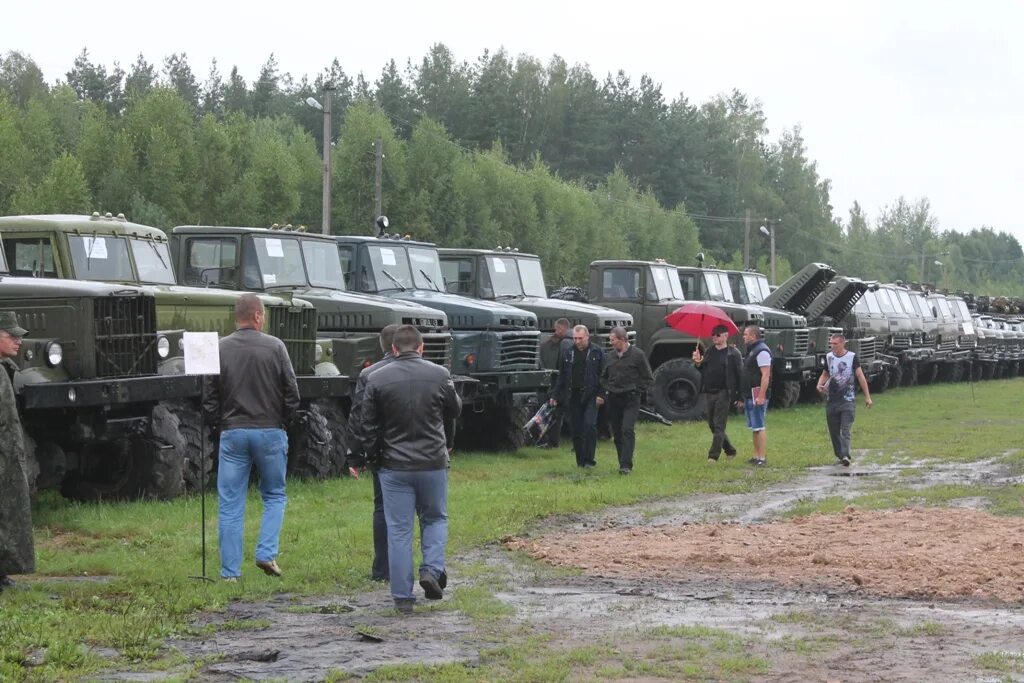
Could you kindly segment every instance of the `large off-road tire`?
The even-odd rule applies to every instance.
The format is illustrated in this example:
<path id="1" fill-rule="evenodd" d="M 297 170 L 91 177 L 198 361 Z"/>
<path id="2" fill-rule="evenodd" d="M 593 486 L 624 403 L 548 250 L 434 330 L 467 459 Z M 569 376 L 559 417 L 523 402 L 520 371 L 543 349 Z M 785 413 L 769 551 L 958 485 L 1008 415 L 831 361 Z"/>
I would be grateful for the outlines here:
<path id="1" fill-rule="evenodd" d="M 939 364 L 935 363 L 929 363 L 922 366 L 919 371 L 918 384 L 928 385 L 933 384 L 938 377 L 939 371 Z"/>
<path id="2" fill-rule="evenodd" d="M 562 286 L 552 291 L 548 298 L 552 299 L 565 300 L 586 303 L 588 302 L 588 298 L 584 289 L 576 286 Z"/>
<path id="3" fill-rule="evenodd" d="M 325 417 L 328 428 L 332 436 L 333 458 L 328 476 L 342 476 L 345 472 L 345 459 L 348 448 L 348 418 L 343 400 L 335 398 L 316 399 L 313 403 Z"/>
<path id="4" fill-rule="evenodd" d="M 884 371 L 889 377 L 889 388 L 895 388 L 903 386 L 903 367 L 898 364 L 886 367 Z"/>
<path id="5" fill-rule="evenodd" d="M 991 362 L 986 362 L 981 364 L 981 380 L 990 380 L 994 378 L 996 371 L 997 367 L 997 363 Z"/>
<path id="6" fill-rule="evenodd" d="M 980 362 L 974 361 L 971 368 L 970 379 L 973 382 L 977 382 L 981 381 L 984 377 L 984 369 L 986 364 Z"/>
<path id="7" fill-rule="evenodd" d="M 149 434 L 121 438 L 112 442 L 99 442 L 87 445 L 79 455 L 79 468 L 65 479 L 62 491 L 69 498 L 86 501 L 150 499 L 169 499 L 182 495 L 184 484 L 185 443 L 177 416 L 165 405 L 157 405 L 151 413 Z"/>
<path id="8" fill-rule="evenodd" d="M 870 389 L 873 394 L 879 394 L 883 393 L 888 389 L 889 383 L 889 373 L 884 371 L 880 372 L 870 379 L 869 383 Z"/>
<path id="9" fill-rule="evenodd" d="M 678 358 L 662 363 L 654 372 L 654 382 L 648 393 L 650 401 L 658 413 L 672 421 L 701 419 L 704 413 L 704 397 L 700 392 L 701 380 L 699 372 L 688 359 Z"/>
<path id="10" fill-rule="evenodd" d="M 527 435 L 522 426 L 529 420 L 536 408 L 512 405 L 510 398 L 499 397 L 487 401 L 483 411 L 464 410 L 460 422 L 460 429 L 457 433 L 456 440 L 458 449 L 493 451 L 514 451 L 527 444 Z"/>
<path id="11" fill-rule="evenodd" d="M 37 482 L 40 470 L 40 466 L 36 456 L 36 442 L 23 427 L 22 432 L 25 461 L 25 469 L 30 495 L 34 498 L 37 491 Z"/>
<path id="12" fill-rule="evenodd" d="M 805 382 L 800 385 L 800 394 L 799 401 L 803 403 L 819 403 L 824 399 L 817 390 L 817 384 L 818 376 L 814 376 L 813 380 Z"/>
<path id="13" fill-rule="evenodd" d="M 217 440 L 211 427 L 202 423 L 198 406 L 189 402 L 176 401 L 158 404 L 171 412 L 178 418 L 180 431 L 185 443 L 185 461 L 183 471 L 184 487 L 187 492 L 200 491 L 204 480 L 208 490 L 215 486 L 216 479 L 215 474 L 217 459 Z M 205 430 L 205 441 L 202 439 Z"/>
<path id="14" fill-rule="evenodd" d="M 781 409 L 790 408 L 796 405 L 800 397 L 800 383 L 796 381 L 786 380 L 784 381 L 778 381 L 773 383 L 770 401 L 772 407 Z"/>
<path id="15" fill-rule="evenodd" d="M 1021 361 L 1014 361 L 1009 363 L 1007 370 L 1006 376 L 1012 378 L 1018 377 L 1020 375 L 1020 371 Z"/>
<path id="16" fill-rule="evenodd" d="M 908 387 L 912 387 L 918 385 L 918 376 L 919 372 L 917 363 L 911 363 L 904 366 L 903 373 L 903 386 Z"/>
<path id="17" fill-rule="evenodd" d="M 289 445 L 287 470 L 288 476 L 305 479 L 325 479 L 331 476 L 335 469 L 335 450 L 334 437 L 328 425 L 328 421 L 319 405 L 311 404 L 307 410 L 307 420 L 289 430 L 288 435 Z M 344 459 L 344 452 L 340 457 Z"/>
<path id="18" fill-rule="evenodd" d="M 958 362 L 949 362 L 941 365 L 939 372 L 939 380 L 946 382 L 958 382 L 963 372 L 962 364 Z"/>

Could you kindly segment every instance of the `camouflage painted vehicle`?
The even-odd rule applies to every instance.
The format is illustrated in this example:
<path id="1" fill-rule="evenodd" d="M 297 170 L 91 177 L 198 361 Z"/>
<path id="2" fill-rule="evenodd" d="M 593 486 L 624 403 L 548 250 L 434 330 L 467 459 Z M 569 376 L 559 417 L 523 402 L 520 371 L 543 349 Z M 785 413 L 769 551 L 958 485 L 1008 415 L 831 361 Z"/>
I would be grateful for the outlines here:
<path id="1" fill-rule="evenodd" d="M 15 360 L 20 369 L 13 378 L 26 439 L 30 469 L 36 476 L 32 486 L 42 489 L 59 488 L 68 497 L 83 500 L 134 498 L 173 498 L 184 491 L 185 443 L 177 416 L 165 406 L 167 401 L 195 400 L 200 392 L 198 377 L 160 375 L 157 368 L 171 341 L 157 332 L 155 296 L 136 287 L 11 275 L 3 252 L 0 248 L 0 310 L 16 311 L 21 325 L 29 331 Z"/>
<path id="2" fill-rule="evenodd" d="M 799 398 L 802 383 L 812 380 L 817 368 L 810 344 L 810 334 L 804 314 L 788 310 L 778 302 L 769 304 L 765 300 L 781 292 L 786 293 L 786 301 L 793 299 L 804 300 L 822 288 L 827 281 L 819 276 L 817 270 L 806 268 L 770 294 L 766 276 L 752 271 L 731 271 L 700 267 L 679 267 L 679 276 L 687 300 L 707 300 L 727 311 L 733 320 L 749 319 L 751 312 L 759 313 L 763 321 L 764 339 L 773 352 L 772 383 L 772 405 L 783 408 L 794 406 Z M 733 287 L 734 283 L 741 293 L 740 297 Z M 741 338 L 736 345 L 743 350 Z"/>
<path id="3" fill-rule="evenodd" d="M 379 333 L 387 324 L 413 324 L 424 335 L 424 358 L 450 368 L 452 341 L 446 314 L 442 311 L 415 303 L 347 290 L 336 243 L 332 237 L 285 228 L 178 226 L 171 231 L 171 253 L 178 280 L 188 285 L 207 286 L 277 295 L 296 296 L 313 304 L 317 310 L 318 334 L 327 342 L 317 363 L 331 362 L 344 375 L 354 379 L 366 367 L 381 358 Z M 351 405 L 349 396 L 336 406 L 340 413 L 324 405 L 323 411 L 328 414 L 336 450 L 345 451 L 345 426 Z M 464 395 L 466 383 L 459 381 L 459 387 Z"/>
<path id="4" fill-rule="evenodd" d="M 474 298 L 504 302 L 537 315 L 542 344 L 553 334 L 556 319 L 565 318 L 573 325 L 585 325 L 591 332 L 592 340 L 607 350 L 611 348 L 609 333 L 613 327 L 621 326 L 629 330 L 633 325 L 632 316 L 613 309 L 572 300 L 548 298 L 541 261 L 538 256 L 510 250 L 495 250 L 440 248 L 439 253 L 445 291 Z M 553 370 L 553 359 L 548 359 L 544 365 Z M 636 331 L 628 331 L 629 336 L 635 341 Z"/>
<path id="5" fill-rule="evenodd" d="M 700 419 L 704 413 L 704 399 L 700 391 L 700 373 L 693 365 L 691 356 L 699 340 L 672 328 L 664 321 L 667 315 L 686 303 L 677 267 L 662 261 L 603 260 L 590 263 L 587 301 L 627 313 L 633 317 L 637 347 L 646 352 L 656 380 L 647 395 L 651 405 L 661 416 L 673 421 Z M 763 315 L 759 312 L 736 307 L 730 313 L 738 327 L 748 324 L 763 325 Z"/>
<path id="6" fill-rule="evenodd" d="M 166 375 L 184 374 L 183 331 L 215 331 L 224 336 L 234 331 L 234 306 L 240 294 L 234 291 L 181 286 L 176 283 L 166 235 L 161 230 L 127 221 L 123 215 L 114 216 L 95 213 L 91 216 L 56 215 L 0 217 L 0 233 L 12 272 L 19 275 L 135 285 L 156 297 L 156 328 L 169 343 L 161 347 L 157 372 Z M 292 297 L 262 295 L 267 311 L 266 332 L 282 339 L 289 352 L 308 419 L 303 429 L 295 429 L 290 437 L 289 471 L 297 476 L 325 477 L 342 471 L 343 455 L 335 453 L 329 415 L 319 405 L 324 402 L 337 402 L 348 395 L 349 382 L 332 363 L 317 360 L 323 349 L 318 349 L 316 311 L 310 303 Z M 209 432 L 204 440 L 198 400 L 167 400 L 166 407 L 177 416 L 187 443 L 186 484 L 195 489 L 203 476 L 213 472 L 216 443 Z"/>
<path id="7" fill-rule="evenodd" d="M 467 375 L 479 382 L 474 400 L 464 405 L 458 441 L 462 447 L 479 448 L 515 449 L 523 444 L 524 434 L 522 428 L 539 396 L 550 384 L 552 372 L 540 367 L 539 352 L 540 334 L 536 315 L 500 301 L 489 301 L 451 294 L 443 289 L 444 282 L 436 245 L 382 234 L 386 223 L 381 222 L 382 237 L 336 236 L 347 287 L 365 294 L 376 294 L 441 310 L 446 313 L 453 337 L 452 373 Z"/>

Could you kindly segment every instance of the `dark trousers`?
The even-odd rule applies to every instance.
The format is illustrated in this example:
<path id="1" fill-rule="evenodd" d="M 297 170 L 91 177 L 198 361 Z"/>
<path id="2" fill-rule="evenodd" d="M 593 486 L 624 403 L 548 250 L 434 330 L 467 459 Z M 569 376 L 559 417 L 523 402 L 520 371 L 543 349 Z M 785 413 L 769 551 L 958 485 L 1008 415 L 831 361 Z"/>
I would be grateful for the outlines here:
<path id="1" fill-rule="evenodd" d="M 609 394 L 607 398 L 607 412 L 617 452 L 620 469 L 632 469 L 635 444 L 635 424 L 638 417 L 640 406 L 640 397 L 638 392 L 634 391 Z"/>
<path id="2" fill-rule="evenodd" d="M 371 571 L 372 578 L 376 580 L 388 580 L 389 576 L 387 526 L 384 511 L 383 494 L 378 473 L 373 470 L 372 477 L 374 496 L 373 523 L 372 527 L 373 531 L 374 556 Z"/>
<path id="3" fill-rule="evenodd" d="M 731 407 L 731 403 L 728 389 L 724 389 L 718 392 L 706 393 L 706 412 L 708 424 L 713 436 L 707 457 L 717 459 L 724 448 L 727 455 L 736 455 L 736 449 L 730 442 L 726 433 L 726 426 Z"/>
<path id="4" fill-rule="evenodd" d="M 574 392 L 569 399 L 569 408 L 568 412 L 572 434 L 574 451 L 576 456 L 577 466 L 596 465 L 595 455 L 597 440 L 596 424 L 598 408 L 596 404 L 596 398 L 593 394 L 585 396 Z"/>
<path id="5" fill-rule="evenodd" d="M 851 430 L 855 417 L 855 403 L 850 402 L 835 404 L 827 404 L 826 409 L 826 420 L 834 452 L 836 459 L 850 458 Z"/>
<path id="6" fill-rule="evenodd" d="M 561 435 L 564 420 L 565 410 L 560 404 L 555 409 L 550 426 L 544 437 L 544 442 L 552 447 L 559 447 Z"/>

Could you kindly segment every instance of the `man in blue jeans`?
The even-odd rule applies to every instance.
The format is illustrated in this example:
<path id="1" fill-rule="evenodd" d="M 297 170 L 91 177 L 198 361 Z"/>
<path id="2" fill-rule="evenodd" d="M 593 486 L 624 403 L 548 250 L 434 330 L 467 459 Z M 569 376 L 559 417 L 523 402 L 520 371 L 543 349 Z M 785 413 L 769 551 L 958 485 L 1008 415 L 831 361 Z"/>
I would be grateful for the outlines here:
<path id="1" fill-rule="evenodd" d="M 261 300 L 253 294 L 243 294 L 235 304 L 236 332 L 219 340 L 221 374 L 209 380 L 204 408 L 214 424 L 220 424 L 220 440 L 217 482 L 219 498 L 219 544 L 221 559 L 221 578 L 234 583 L 241 576 L 244 513 L 251 468 L 255 465 L 260 476 L 260 490 L 264 508 L 255 555 L 256 566 L 268 575 L 278 577 L 283 573 L 276 562 L 280 533 L 287 499 L 285 489 L 288 441 L 285 429 L 294 421 L 299 405 L 299 394 L 295 376 L 284 342 L 262 332 L 266 313 Z"/>
<path id="2" fill-rule="evenodd" d="M 766 466 L 766 426 L 765 419 L 768 406 L 771 377 L 772 353 L 763 340 L 763 332 L 758 325 L 748 325 L 743 332 L 743 340 L 746 345 L 747 353 L 743 363 L 744 399 L 743 403 L 747 424 L 752 433 L 754 454 L 747 464 L 755 466 Z"/>
<path id="3" fill-rule="evenodd" d="M 419 582 L 427 599 L 441 599 L 447 582 L 445 558 L 448 533 L 447 502 L 447 470 L 454 437 L 454 422 L 462 407 L 447 368 L 422 359 L 423 337 L 413 325 L 403 325 L 395 333 L 393 344 L 394 361 L 369 375 L 361 405 L 362 428 L 352 449 L 368 453 L 379 452 L 379 476 L 387 525 L 389 582 L 396 609 L 403 614 L 411 613 L 415 602 L 413 564 L 413 524 L 418 514 L 421 529 L 422 561 L 419 570 Z"/>

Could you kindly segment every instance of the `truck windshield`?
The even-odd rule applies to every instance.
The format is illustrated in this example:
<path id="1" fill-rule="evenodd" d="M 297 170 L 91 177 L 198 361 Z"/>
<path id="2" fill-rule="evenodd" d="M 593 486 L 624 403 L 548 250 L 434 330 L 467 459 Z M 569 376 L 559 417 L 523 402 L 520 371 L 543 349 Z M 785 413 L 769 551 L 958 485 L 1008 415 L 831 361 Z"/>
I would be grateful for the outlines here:
<path id="1" fill-rule="evenodd" d="M 485 260 L 490 280 L 494 298 L 523 296 L 523 289 L 516 262 L 513 257 L 497 256 L 488 256 Z"/>
<path id="2" fill-rule="evenodd" d="M 961 319 L 967 321 L 971 321 L 972 317 L 969 309 L 966 304 L 963 300 L 955 300 L 955 307 L 959 312 Z"/>
<path id="3" fill-rule="evenodd" d="M 132 271 L 126 240 L 120 237 L 107 235 L 67 235 L 76 278 L 86 280 L 128 282 L 137 282 L 136 276 Z"/>
<path id="4" fill-rule="evenodd" d="M 895 296 L 895 293 L 883 288 L 875 291 L 875 296 L 882 312 L 887 313 L 896 313 L 902 311 L 897 302 L 892 300 L 891 296 Z"/>
<path id="5" fill-rule="evenodd" d="M 900 296 L 911 300 L 911 308 L 908 310 L 913 314 L 919 315 L 924 318 L 934 320 L 935 316 L 924 296 L 916 293 L 909 293 L 901 291 Z"/>
<path id="6" fill-rule="evenodd" d="M 0 272 L 9 273 L 10 271 L 7 265 L 4 249 L 2 246 L 2 235 L 0 235 Z"/>
<path id="7" fill-rule="evenodd" d="M 310 239 L 305 239 L 300 242 L 310 285 L 330 289 L 345 290 L 344 277 L 337 247 L 334 242 Z"/>
<path id="8" fill-rule="evenodd" d="M 733 294 L 726 273 L 712 272 L 705 271 L 704 276 L 705 286 L 709 300 L 734 302 Z"/>
<path id="9" fill-rule="evenodd" d="M 408 253 L 412 268 L 412 276 L 415 287 L 419 289 L 426 289 L 434 291 L 443 291 L 444 278 L 441 272 L 438 252 L 434 248 L 408 247 Z"/>
<path id="10" fill-rule="evenodd" d="M 547 294 L 543 274 L 541 262 L 536 259 L 525 258 L 517 260 L 524 294 L 531 297 L 546 298 Z"/>
<path id="11" fill-rule="evenodd" d="M 918 316 L 923 315 L 911 300 L 911 296 L 904 290 L 892 290 L 889 295 L 894 295 L 898 302 L 897 305 L 897 312 L 901 307 L 903 311 L 912 316 Z"/>
<path id="12" fill-rule="evenodd" d="M 946 319 L 955 317 L 946 300 L 940 297 L 937 297 L 932 300 L 937 307 L 941 317 Z"/>
<path id="13" fill-rule="evenodd" d="M 175 284 L 175 278 L 168 248 L 166 243 L 140 239 L 129 239 L 132 252 L 138 272 L 138 281 L 142 283 L 169 284 Z"/>
<path id="14" fill-rule="evenodd" d="M 266 237 L 254 237 L 252 241 L 256 254 L 256 258 L 262 277 L 263 287 L 296 286 L 306 286 L 307 280 L 303 265 L 303 258 L 298 238 Z"/>
<path id="15" fill-rule="evenodd" d="M 651 281 L 653 285 L 653 289 L 659 301 L 672 299 L 683 300 L 684 298 L 681 284 L 680 284 L 676 269 L 670 273 L 668 268 L 664 266 L 650 266 Z"/>
<path id="16" fill-rule="evenodd" d="M 763 302 L 766 297 L 770 294 L 770 290 L 766 276 L 755 273 L 747 273 L 742 276 L 742 283 L 746 290 L 748 300 L 740 303 L 756 304 Z"/>

